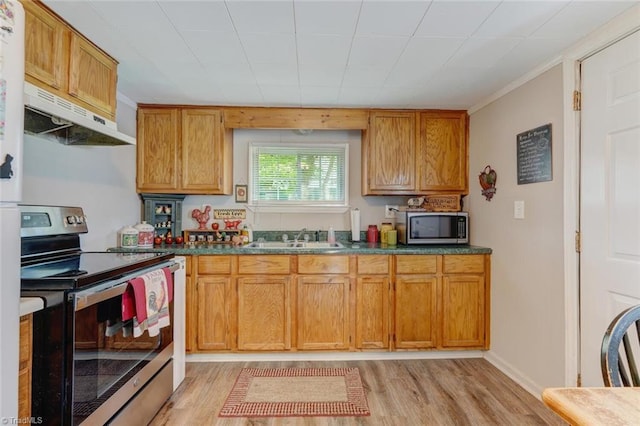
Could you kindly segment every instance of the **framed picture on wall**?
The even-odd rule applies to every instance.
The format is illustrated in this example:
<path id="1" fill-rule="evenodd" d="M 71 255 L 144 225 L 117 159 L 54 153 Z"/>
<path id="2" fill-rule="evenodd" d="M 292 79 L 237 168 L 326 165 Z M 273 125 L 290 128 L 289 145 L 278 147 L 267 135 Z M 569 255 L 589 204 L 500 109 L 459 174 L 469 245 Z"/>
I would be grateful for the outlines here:
<path id="1" fill-rule="evenodd" d="M 235 202 L 238 203 L 247 203 L 248 199 L 247 195 L 248 191 L 248 186 L 246 185 L 235 185 Z"/>

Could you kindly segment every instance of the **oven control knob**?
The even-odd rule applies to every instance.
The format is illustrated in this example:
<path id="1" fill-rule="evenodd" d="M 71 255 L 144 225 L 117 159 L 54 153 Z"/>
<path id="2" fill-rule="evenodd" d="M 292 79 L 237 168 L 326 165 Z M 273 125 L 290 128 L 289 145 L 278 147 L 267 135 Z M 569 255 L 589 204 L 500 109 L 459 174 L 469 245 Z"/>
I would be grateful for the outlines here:
<path id="1" fill-rule="evenodd" d="M 72 225 L 76 223 L 76 217 L 74 216 L 67 216 L 67 218 L 66 219 L 68 224 Z"/>

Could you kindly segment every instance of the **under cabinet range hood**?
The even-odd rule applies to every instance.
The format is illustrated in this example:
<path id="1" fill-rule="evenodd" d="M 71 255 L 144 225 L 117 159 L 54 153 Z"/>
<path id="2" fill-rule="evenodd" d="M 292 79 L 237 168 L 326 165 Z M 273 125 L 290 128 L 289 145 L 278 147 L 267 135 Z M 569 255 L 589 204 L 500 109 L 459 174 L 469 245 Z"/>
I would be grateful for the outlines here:
<path id="1" fill-rule="evenodd" d="M 24 125 L 24 133 L 54 140 L 65 145 L 96 145 L 103 146 L 126 145 L 135 145 L 135 138 L 117 131 L 116 123 L 32 84 L 25 81 L 24 102 L 25 106 Z"/>

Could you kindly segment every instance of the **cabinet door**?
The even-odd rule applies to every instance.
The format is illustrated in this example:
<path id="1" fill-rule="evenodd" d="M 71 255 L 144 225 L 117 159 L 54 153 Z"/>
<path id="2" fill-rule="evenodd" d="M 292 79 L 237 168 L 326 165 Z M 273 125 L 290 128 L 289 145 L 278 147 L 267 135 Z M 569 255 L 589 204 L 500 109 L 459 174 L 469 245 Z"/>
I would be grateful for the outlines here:
<path id="1" fill-rule="evenodd" d="M 179 111 L 175 108 L 140 108 L 138 111 L 137 148 L 137 188 L 139 192 L 156 192 L 163 193 L 174 192 L 178 189 L 179 183 L 178 178 L 179 174 Z"/>
<path id="2" fill-rule="evenodd" d="M 181 150 L 182 172 L 182 190 L 186 193 L 219 194 L 231 194 L 232 163 L 230 142 L 225 136 L 222 121 L 222 111 L 213 109 L 183 109 L 182 114 L 182 146 Z"/>
<path id="3" fill-rule="evenodd" d="M 350 340 L 349 325 L 350 314 L 349 310 L 350 278 L 345 276 L 298 276 L 297 301 L 298 310 L 297 321 L 297 348 L 303 350 L 348 349 Z"/>
<path id="4" fill-rule="evenodd" d="M 485 284 L 484 275 L 452 275 L 443 276 L 442 305 L 442 339 L 441 344 L 443 348 L 467 348 L 471 347 L 484 348 L 485 342 Z"/>
<path id="5" fill-rule="evenodd" d="M 363 141 L 363 153 L 362 175 L 363 195 L 388 194 L 413 194 L 416 189 L 416 172 L 415 168 L 416 154 L 415 150 L 416 114 L 412 112 L 377 111 L 370 114 L 369 130 Z"/>
<path id="6" fill-rule="evenodd" d="M 89 108 L 95 112 L 105 116 L 111 120 L 115 120 L 116 102 L 117 64 L 114 60 L 88 41 L 77 34 L 71 32 L 69 71 L 69 94 L 87 103 Z"/>
<path id="7" fill-rule="evenodd" d="M 437 330 L 437 298 L 438 278 L 434 275 L 404 275 L 396 277 L 395 338 L 395 347 L 402 349 L 421 349 L 432 348 L 436 346 Z"/>
<path id="8" fill-rule="evenodd" d="M 290 277 L 268 276 L 256 276 L 254 277 L 241 277 L 237 279 L 238 295 L 238 341 L 237 345 L 239 350 L 289 350 L 291 346 L 291 320 Z"/>
<path id="9" fill-rule="evenodd" d="M 467 114 L 463 111 L 420 112 L 420 132 L 418 142 L 418 188 L 420 192 L 441 191 L 468 193 L 468 183 Z"/>
<path id="10" fill-rule="evenodd" d="M 19 362 L 18 385 L 18 419 L 28 419 L 31 415 L 31 393 L 32 371 L 32 315 L 31 314 L 20 317 L 19 333 Z"/>
<path id="11" fill-rule="evenodd" d="M 215 350 L 226 350 L 231 348 L 232 335 L 231 324 L 231 309 L 233 297 L 232 292 L 231 277 L 204 276 L 198 277 L 197 286 L 198 322 L 197 349 L 202 351 Z"/>
<path id="12" fill-rule="evenodd" d="M 389 347 L 389 280 L 388 276 L 382 275 L 373 275 L 369 276 L 358 276 L 356 288 L 356 348 L 363 349 L 380 349 Z"/>
<path id="13" fill-rule="evenodd" d="M 186 352 L 190 353 L 196 350 L 196 341 L 198 322 L 198 308 L 197 291 L 194 280 L 189 273 L 186 277 L 186 292 L 185 296 L 186 300 L 185 348 Z M 187 259 L 187 266 L 191 262 Z M 187 271 L 189 271 L 190 267 L 187 267 Z"/>
<path id="14" fill-rule="evenodd" d="M 69 33 L 64 24 L 56 17 L 39 5 L 31 1 L 22 1 L 25 12 L 25 73 L 29 81 L 40 86 L 49 87 L 65 91 L 67 90 L 67 80 L 69 51 L 65 48 L 65 37 Z M 28 78 L 32 77 L 35 81 Z"/>

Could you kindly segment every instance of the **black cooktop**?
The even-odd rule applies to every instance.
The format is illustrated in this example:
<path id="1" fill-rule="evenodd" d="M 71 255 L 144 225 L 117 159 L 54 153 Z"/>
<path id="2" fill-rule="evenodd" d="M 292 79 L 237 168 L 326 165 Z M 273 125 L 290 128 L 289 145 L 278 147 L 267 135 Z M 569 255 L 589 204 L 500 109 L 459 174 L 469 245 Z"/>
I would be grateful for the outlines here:
<path id="1" fill-rule="evenodd" d="M 21 290 L 66 290 L 79 288 L 100 283 L 106 280 L 115 279 L 123 275 L 158 264 L 175 256 L 170 253 L 122 253 L 100 252 L 81 252 L 50 260 L 43 260 L 33 264 L 21 266 Z"/>

